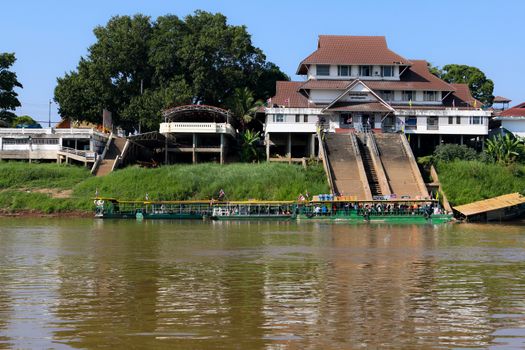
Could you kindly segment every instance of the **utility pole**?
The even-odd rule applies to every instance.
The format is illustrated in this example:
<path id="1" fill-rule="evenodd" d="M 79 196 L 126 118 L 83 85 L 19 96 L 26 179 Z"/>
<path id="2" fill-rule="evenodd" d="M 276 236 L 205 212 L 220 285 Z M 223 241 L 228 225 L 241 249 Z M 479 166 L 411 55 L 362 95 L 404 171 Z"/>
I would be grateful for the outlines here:
<path id="1" fill-rule="evenodd" d="M 51 109 L 52 99 L 49 99 L 49 107 L 48 122 L 48 127 L 51 127 Z"/>

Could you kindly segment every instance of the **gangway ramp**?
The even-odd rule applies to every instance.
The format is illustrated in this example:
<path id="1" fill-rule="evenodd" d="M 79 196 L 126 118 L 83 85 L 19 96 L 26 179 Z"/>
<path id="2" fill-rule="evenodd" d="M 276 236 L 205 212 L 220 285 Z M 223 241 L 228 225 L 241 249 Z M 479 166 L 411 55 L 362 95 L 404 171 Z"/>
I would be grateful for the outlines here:
<path id="1" fill-rule="evenodd" d="M 410 198 L 423 198 L 428 197 L 428 193 L 417 164 L 404 134 L 394 134 L 385 133 L 381 134 L 373 134 L 379 151 L 381 161 L 392 193 L 398 196 L 410 196 Z"/>
<path id="2" fill-rule="evenodd" d="M 351 134 L 333 134 L 331 133 L 324 136 L 324 142 L 330 168 L 333 179 L 334 188 L 335 192 L 341 195 L 353 197 L 362 200 L 368 200 L 372 198 L 364 170 L 360 153 L 356 142 L 355 135 Z"/>

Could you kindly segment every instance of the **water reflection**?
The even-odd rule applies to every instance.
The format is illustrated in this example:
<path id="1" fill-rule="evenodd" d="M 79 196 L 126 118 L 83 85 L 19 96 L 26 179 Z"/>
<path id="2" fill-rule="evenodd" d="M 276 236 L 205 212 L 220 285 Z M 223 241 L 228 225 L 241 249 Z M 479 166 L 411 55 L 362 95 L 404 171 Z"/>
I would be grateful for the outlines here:
<path id="1" fill-rule="evenodd" d="M 495 348 L 523 347 L 525 343 L 525 231 L 522 226 L 456 225 L 443 226 L 310 224 L 274 223 L 142 222 L 75 220 L 33 220 L 24 222 L 2 219 L 0 225 L 0 348 L 92 348 L 96 347 L 189 348 L 317 349 L 322 348 L 397 348 L 412 349 L 444 347 Z"/>

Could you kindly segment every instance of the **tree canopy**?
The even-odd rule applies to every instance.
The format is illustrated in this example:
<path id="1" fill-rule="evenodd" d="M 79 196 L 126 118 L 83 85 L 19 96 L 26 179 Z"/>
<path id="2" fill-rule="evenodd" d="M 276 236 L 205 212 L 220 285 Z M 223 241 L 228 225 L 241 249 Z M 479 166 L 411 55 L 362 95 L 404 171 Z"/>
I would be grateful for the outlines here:
<path id="1" fill-rule="evenodd" d="M 14 127 L 28 127 L 41 128 L 41 125 L 31 117 L 27 115 L 23 115 L 25 116 L 19 116 L 12 119 L 11 126 Z"/>
<path id="2" fill-rule="evenodd" d="M 105 26 L 96 27 L 94 31 L 97 41 L 89 47 L 87 56 L 80 59 L 77 69 L 57 79 L 55 97 L 61 116 L 100 123 L 102 110 L 106 108 L 112 112 L 114 122 L 129 130 L 141 125 L 144 130 L 156 129 L 161 118 L 161 109 L 188 103 L 198 103 L 226 107 L 228 99 L 237 88 L 247 88 L 254 93 L 254 99 L 265 99 L 275 93 L 275 81 L 289 79 L 276 65 L 268 61 L 262 51 L 253 45 L 245 26 L 228 25 L 225 15 L 197 11 L 183 19 L 173 15 L 160 16 L 155 20 L 143 15 L 112 17 Z"/>
<path id="3" fill-rule="evenodd" d="M 12 119 L 16 117 L 15 113 L 9 112 L 14 110 L 21 105 L 18 99 L 18 94 L 13 90 L 16 88 L 23 88 L 22 84 L 17 79 L 17 74 L 9 70 L 16 60 L 14 53 L 0 53 L 0 119 L 7 123 L 11 123 Z"/>
<path id="4" fill-rule="evenodd" d="M 447 64 L 441 68 L 429 65 L 430 72 L 449 83 L 464 83 L 468 85 L 472 95 L 476 99 L 487 105 L 491 105 L 494 98 L 493 94 L 494 84 L 492 80 L 487 78 L 486 76 L 479 68 L 466 65 L 452 64 Z"/>

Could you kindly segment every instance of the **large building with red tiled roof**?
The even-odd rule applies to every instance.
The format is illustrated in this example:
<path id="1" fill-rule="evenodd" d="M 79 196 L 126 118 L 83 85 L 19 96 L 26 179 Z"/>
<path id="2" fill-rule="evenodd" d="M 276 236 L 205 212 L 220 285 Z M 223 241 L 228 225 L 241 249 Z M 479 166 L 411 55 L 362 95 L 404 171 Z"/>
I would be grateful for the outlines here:
<path id="1" fill-rule="evenodd" d="M 472 97 L 467 84 L 449 84 L 435 76 L 428 70 L 428 63 L 424 60 L 407 59 L 388 48 L 385 36 L 352 36 L 320 35 L 316 50 L 300 62 L 296 73 L 305 77 L 305 81 L 295 82 L 277 82 L 276 95 L 271 98 L 265 112 L 266 117 L 265 132 L 268 158 L 275 156 L 302 157 L 315 156 L 317 151 L 316 138 L 320 129 L 330 132 L 358 132 L 372 130 L 376 132 L 402 132 L 415 135 L 410 141 L 417 150 L 422 144 L 435 146 L 442 142 L 481 142 L 488 133 L 488 119 L 491 113 L 482 109 L 482 104 Z"/>

